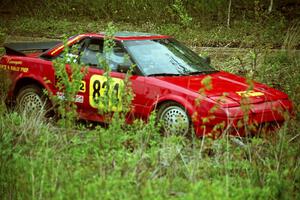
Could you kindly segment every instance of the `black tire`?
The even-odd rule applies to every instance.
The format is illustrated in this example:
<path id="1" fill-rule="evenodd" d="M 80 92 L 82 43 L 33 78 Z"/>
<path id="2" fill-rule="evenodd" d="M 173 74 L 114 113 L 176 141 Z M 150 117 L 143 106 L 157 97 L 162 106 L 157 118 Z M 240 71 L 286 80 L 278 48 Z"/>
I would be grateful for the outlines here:
<path id="1" fill-rule="evenodd" d="M 187 136 L 190 134 L 191 130 L 191 122 L 190 117 L 183 106 L 175 102 L 167 102 L 162 105 L 158 108 L 157 117 L 157 121 L 161 123 L 162 127 L 162 132 L 167 135 L 174 134 Z"/>
<path id="2" fill-rule="evenodd" d="M 25 111 L 29 113 L 35 113 L 42 112 L 45 116 L 49 114 L 51 111 L 51 105 L 50 101 L 46 95 L 43 92 L 42 88 L 36 85 L 31 84 L 23 87 L 19 90 L 16 96 L 16 104 L 17 110 L 21 112 Z"/>

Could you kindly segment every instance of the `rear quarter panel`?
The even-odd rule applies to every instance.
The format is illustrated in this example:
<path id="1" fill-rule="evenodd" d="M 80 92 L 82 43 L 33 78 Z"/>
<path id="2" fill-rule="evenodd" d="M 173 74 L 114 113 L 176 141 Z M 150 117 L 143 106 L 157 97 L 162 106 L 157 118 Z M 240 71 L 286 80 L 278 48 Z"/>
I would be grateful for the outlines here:
<path id="1" fill-rule="evenodd" d="M 37 57 L 32 57 L 14 56 L 4 55 L 0 60 L 0 69 L 2 69 L 3 73 L 7 73 L 11 81 L 11 84 L 9 88 L 9 96 L 13 96 L 13 92 L 15 91 L 17 84 L 20 80 L 24 80 L 25 78 L 34 80 L 36 81 L 50 92 L 53 92 L 54 88 L 53 84 L 55 80 L 54 71 L 53 67 L 51 62 L 43 60 Z"/>

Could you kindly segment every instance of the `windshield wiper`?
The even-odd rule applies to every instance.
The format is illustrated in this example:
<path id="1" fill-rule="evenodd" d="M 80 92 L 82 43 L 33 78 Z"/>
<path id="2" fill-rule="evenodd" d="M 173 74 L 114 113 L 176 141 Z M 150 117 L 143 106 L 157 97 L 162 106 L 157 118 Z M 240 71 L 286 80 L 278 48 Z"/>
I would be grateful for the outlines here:
<path id="1" fill-rule="evenodd" d="M 179 76 L 183 74 L 166 73 L 155 73 L 147 75 L 148 76 Z"/>
<path id="2" fill-rule="evenodd" d="M 185 73 L 184 75 L 190 75 L 205 74 L 209 74 L 219 72 L 216 70 L 204 70 L 202 71 L 197 71 Z"/>

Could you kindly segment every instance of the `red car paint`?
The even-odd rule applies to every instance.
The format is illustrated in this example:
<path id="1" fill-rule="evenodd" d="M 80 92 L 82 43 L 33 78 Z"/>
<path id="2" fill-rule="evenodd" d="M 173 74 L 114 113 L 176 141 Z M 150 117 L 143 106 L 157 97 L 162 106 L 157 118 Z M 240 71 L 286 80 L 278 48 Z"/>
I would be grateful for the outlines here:
<path id="1" fill-rule="evenodd" d="M 151 112 L 164 102 L 171 101 L 177 102 L 185 108 L 191 119 L 197 136 L 202 136 L 211 133 L 217 134 L 221 131 L 214 128 L 217 124 L 223 123 L 222 130 L 232 126 L 236 130 L 240 130 L 239 124 L 244 118 L 245 114 L 250 117 L 246 123 L 261 124 L 268 122 L 280 122 L 284 121 L 283 111 L 292 112 L 292 103 L 286 94 L 282 92 L 257 82 L 253 82 L 252 88 L 249 92 L 249 85 L 244 78 L 226 72 L 220 71 L 208 75 L 202 74 L 198 75 L 180 76 L 157 76 L 153 77 L 140 75 L 132 75 L 130 79 L 133 91 L 135 96 L 132 102 L 132 112 L 128 115 L 131 119 L 138 118 L 147 119 Z M 55 95 L 59 91 L 55 87 L 55 72 L 53 66 L 52 59 L 61 54 L 64 48 L 63 44 L 59 44 L 43 53 L 31 53 L 24 56 L 8 55 L 4 55 L 0 61 L 0 68 L 9 72 L 12 82 L 10 89 L 9 96 L 11 99 L 15 99 L 16 92 L 28 83 L 33 81 Z M 83 102 L 77 104 L 80 118 L 93 121 L 105 121 L 104 117 L 99 115 L 97 109 L 92 107 L 89 99 L 91 95 L 89 89 L 91 87 L 90 82 L 93 75 L 102 75 L 104 71 L 90 66 L 84 79 L 86 90 L 78 93 L 83 98 Z M 116 36 L 115 40 L 120 42 L 130 40 L 147 40 L 169 38 L 169 36 L 144 34 L 129 34 L 122 36 Z M 105 34 L 83 34 L 75 36 L 69 39 L 67 43 L 70 46 L 86 38 L 103 38 Z M 208 76 L 211 76 L 211 90 L 205 89 L 201 81 Z M 111 72 L 111 76 L 123 80 L 126 74 L 118 72 Z M 243 104 L 248 105 L 247 111 L 243 108 Z M 242 132 L 233 131 L 233 134 L 241 134 Z M 247 95 L 246 102 L 242 103 L 244 99 Z"/>

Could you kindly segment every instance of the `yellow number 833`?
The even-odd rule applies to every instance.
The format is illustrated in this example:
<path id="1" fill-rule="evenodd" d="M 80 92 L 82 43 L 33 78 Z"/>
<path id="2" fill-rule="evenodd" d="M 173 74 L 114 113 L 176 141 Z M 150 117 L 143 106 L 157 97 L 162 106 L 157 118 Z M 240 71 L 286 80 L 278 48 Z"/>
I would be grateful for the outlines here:
<path id="1" fill-rule="evenodd" d="M 116 112 L 117 111 L 122 111 L 122 92 L 124 87 L 124 83 L 122 79 L 117 78 L 113 78 L 109 81 L 108 82 L 107 77 L 99 75 L 94 75 L 90 77 L 89 94 L 89 102 L 91 107 L 103 110 Z"/>

